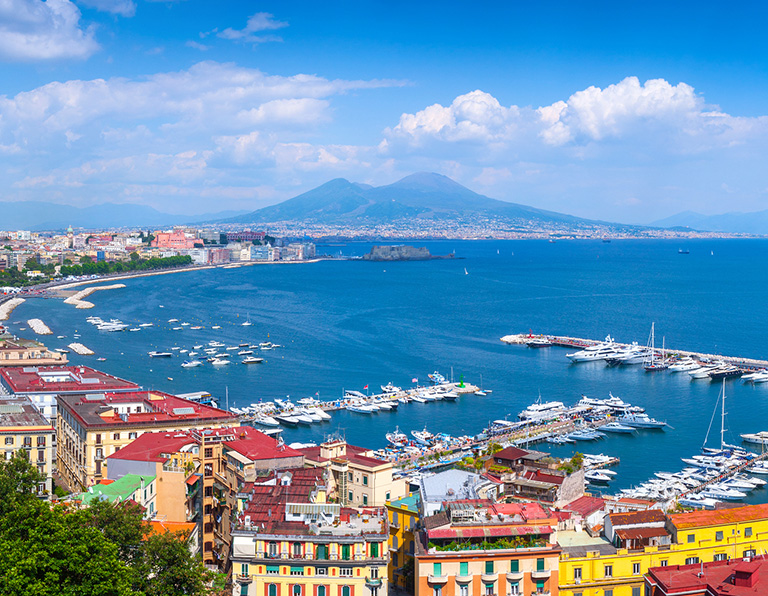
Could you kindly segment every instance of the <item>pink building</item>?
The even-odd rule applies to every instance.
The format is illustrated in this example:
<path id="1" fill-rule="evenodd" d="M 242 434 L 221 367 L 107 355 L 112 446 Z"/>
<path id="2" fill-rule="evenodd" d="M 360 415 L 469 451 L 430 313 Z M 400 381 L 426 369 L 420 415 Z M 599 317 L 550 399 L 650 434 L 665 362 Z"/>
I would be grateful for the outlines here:
<path id="1" fill-rule="evenodd" d="M 202 246 L 202 241 L 192 238 L 188 238 L 184 232 L 176 230 L 172 232 L 162 232 L 158 231 L 154 233 L 154 238 L 151 242 L 151 247 L 179 249 L 192 249 L 198 244 Z"/>

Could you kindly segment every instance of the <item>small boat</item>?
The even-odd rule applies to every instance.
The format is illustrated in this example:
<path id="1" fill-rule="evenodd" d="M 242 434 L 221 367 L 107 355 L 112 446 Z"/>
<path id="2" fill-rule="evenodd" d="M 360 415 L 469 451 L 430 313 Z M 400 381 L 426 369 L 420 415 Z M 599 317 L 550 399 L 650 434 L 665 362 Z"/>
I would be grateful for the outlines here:
<path id="1" fill-rule="evenodd" d="M 240 356 L 245 356 L 253 354 L 253 350 L 242 350 L 238 352 L 239 357 Z"/>
<path id="2" fill-rule="evenodd" d="M 161 358 L 172 357 L 172 353 L 170 352 L 151 351 L 147 353 L 149 354 L 148 355 L 153 358 Z"/>
<path id="3" fill-rule="evenodd" d="M 379 410 L 375 406 L 364 404 L 351 404 L 346 406 L 347 411 L 367 414 L 371 414 Z"/>
<path id="4" fill-rule="evenodd" d="M 140 327 L 144 328 L 153 326 L 153 323 L 141 323 L 143 324 L 139 324 L 139 328 Z"/>
<path id="5" fill-rule="evenodd" d="M 252 324 L 252 322 L 250 322 L 249 315 L 248 313 L 247 318 L 247 319 L 245 322 L 241 323 L 241 326 L 251 326 Z"/>
<path id="6" fill-rule="evenodd" d="M 295 426 L 299 422 L 297 418 L 291 415 L 285 414 L 278 414 L 273 417 L 281 423 Z"/>
<path id="7" fill-rule="evenodd" d="M 198 325 L 196 326 L 191 326 L 190 329 L 193 330 L 199 330 L 205 328 L 202 326 Z"/>
<path id="8" fill-rule="evenodd" d="M 598 470 L 590 470 L 585 472 L 584 477 L 586 480 L 593 484 L 607 484 L 613 479 L 612 476 L 607 474 L 602 471 Z"/>
<path id="9" fill-rule="evenodd" d="M 220 358 L 216 357 L 218 358 L 214 358 L 211 362 L 212 365 L 216 366 L 220 366 L 229 365 L 230 361 L 226 359 Z"/>
<path id="10" fill-rule="evenodd" d="M 385 437 L 389 443 L 397 447 L 405 446 L 409 441 L 407 435 L 399 431 L 399 427 L 396 427 L 395 431 L 386 433 Z"/>
<path id="11" fill-rule="evenodd" d="M 224 349 L 227 351 L 231 351 L 238 350 L 238 346 L 229 346 Z"/>
<path id="12" fill-rule="evenodd" d="M 173 323 L 178 322 L 178 319 L 174 318 L 167 320 L 168 323 Z"/>
<path id="13" fill-rule="evenodd" d="M 66 349 L 62 348 L 55 348 L 54 351 L 59 353 L 64 354 L 70 353 L 70 351 Z"/>
<path id="14" fill-rule="evenodd" d="M 528 348 L 538 348 L 551 347 L 554 343 L 545 337 L 535 337 L 529 339 L 525 342 Z"/>
<path id="15" fill-rule="evenodd" d="M 96 361 L 98 361 L 102 362 L 108 360 L 104 357 L 100 357 L 96 359 L 98 360 Z"/>
<path id="16" fill-rule="evenodd" d="M 599 427 L 602 432 L 623 433 L 631 433 L 635 430 L 632 426 L 627 426 L 615 421 L 613 421 Z"/>
<path id="17" fill-rule="evenodd" d="M 198 367 L 203 365 L 203 362 L 195 359 L 196 360 L 191 360 L 183 362 L 181 366 L 185 368 L 191 368 Z"/>
<path id="18" fill-rule="evenodd" d="M 183 326 L 188 326 L 192 325 L 188 322 L 184 322 L 180 324 Z"/>
<path id="19" fill-rule="evenodd" d="M 253 364 L 260 363 L 264 362 L 264 358 L 258 357 L 248 356 L 242 360 L 242 364 Z"/>
<path id="20" fill-rule="evenodd" d="M 210 327 L 213 329 L 221 329 L 221 326 L 217 325 Z"/>
<path id="21" fill-rule="evenodd" d="M 193 348 L 194 350 L 198 350 L 202 348 L 203 347 L 202 344 L 197 344 L 199 345 L 194 345 Z"/>
<path id="22" fill-rule="evenodd" d="M 137 327 L 133 328 L 129 328 L 129 332 L 136 332 L 141 331 L 141 329 Z"/>
<path id="23" fill-rule="evenodd" d="M 180 346 L 176 346 L 171 348 L 172 351 L 177 351 L 181 349 Z"/>
<path id="24" fill-rule="evenodd" d="M 177 326 L 179 327 L 172 327 L 172 330 L 183 330 L 183 327 Z"/>
<path id="25" fill-rule="evenodd" d="M 741 434 L 740 436 L 744 442 L 763 445 L 768 445 L 768 431 L 760 431 L 756 433 L 749 433 Z"/>

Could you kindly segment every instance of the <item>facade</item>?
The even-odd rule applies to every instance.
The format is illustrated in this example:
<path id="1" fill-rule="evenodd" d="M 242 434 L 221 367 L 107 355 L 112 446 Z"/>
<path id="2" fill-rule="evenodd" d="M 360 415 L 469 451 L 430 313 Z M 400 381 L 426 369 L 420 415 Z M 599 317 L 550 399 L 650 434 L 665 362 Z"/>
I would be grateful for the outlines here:
<path id="1" fill-rule="evenodd" d="M 0 338 L 0 367 L 13 366 L 40 366 L 63 365 L 67 365 L 67 358 L 65 354 L 60 353 L 48 350 L 42 343 L 30 340 L 24 340 L 13 338 L 4 339 Z"/>
<path id="2" fill-rule="evenodd" d="M 166 248 L 179 250 L 190 249 L 194 248 L 196 244 L 202 244 L 202 241 L 193 237 L 189 236 L 183 230 L 175 230 L 172 232 L 155 231 L 154 238 L 150 243 L 152 247 L 159 248 Z"/>
<path id="3" fill-rule="evenodd" d="M 615 596 L 639 596 L 644 593 L 644 575 L 650 568 L 680 565 L 692 565 L 715 561 L 754 556 L 768 549 L 768 504 L 668 515 L 666 527 L 671 537 L 671 544 L 633 549 L 625 548 L 616 548 L 605 539 L 601 545 L 564 547 L 560 565 L 560 591 L 563 596 L 583 596 L 602 595 L 608 590 Z"/>
<path id="4" fill-rule="evenodd" d="M 157 513 L 156 501 L 157 489 L 157 480 L 155 476 L 148 476 L 128 474 L 116 481 L 105 479 L 89 488 L 86 492 L 72 496 L 71 500 L 78 501 L 86 505 L 98 500 L 104 500 L 114 503 L 132 501 L 144 508 L 145 512 L 144 517 L 149 520 L 155 517 Z"/>
<path id="5" fill-rule="evenodd" d="M 277 472 L 257 483 L 248 483 L 238 496 L 240 511 L 232 538 L 233 596 L 385 596 L 388 592 L 387 573 L 388 552 L 387 541 L 388 528 L 386 511 L 382 508 L 352 509 L 328 502 L 323 470 L 303 468 Z"/>
<path id="6" fill-rule="evenodd" d="M 382 507 L 389 501 L 406 496 L 406 487 L 404 479 L 393 480 L 393 463 L 375 458 L 371 450 L 349 445 L 342 439 L 330 439 L 316 447 L 301 449 L 305 457 L 305 465 L 320 468 L 327 472 L 329 497 L 337 500 L 342 505 L 356 507 Z"/>
<path id="7" fill-rule="evenodd" d="M 171 431 L 184 431 L 192 429 L 240 426 L 237 417 L 225 411 L 156 391 L 135 391 L 122 393 L 57 395 L 58 416 L 56 420 L 58 441 L 57 462 L 61 478 L 70 488 L 84 490 L 106 476 L 104 460 L 146 432 Z"/>
<path id="8" fill-rule="evenodd" d="M 487 596 L 533 594 L 557 595 L 560 548 L 552 540 L 558 521 L 549 509 L 536 503 L 515 503 L 499 504 L 489 501 L 469 500 L 447 503 L 443 511 L 423 519 L 424 528 L 416 549 L 416 596 Z"/>
<path id="9" fill-rule="evenodd" d="M 768 563 L 763 555 L 759 557 L 710 562 L 701 565 L 669 566 L 650 569 L 646 577 L 646 595 L 651 596 L 755 596 L 768 593 Z"/>
<path id="10" fill-rule="evenodd" d="M 0 444 L 4 450 L 4 459 L 10 460 L 14 453 L 22 449 L 26 451 L 31 464 L 46 478 L 37 488 L 38 494 L 42 496 L 51 495 L 53 488 L 53 476 L 56 444 L 55 437 L 55 431 L 51 423 L 42 416 L 28 399 L 3 396 L 0 400 Z"/>
<path id="11" fill-rule="evenodd" d="M 415 550 L 418 537 L 420 494 L 416 492 L 408 496 L 387 503 L 387 507 L 389 522 L 389 543 L 390 559 L 388 567 L 388 578 L 390 585 L 413 591 L 413 571 Z"/>

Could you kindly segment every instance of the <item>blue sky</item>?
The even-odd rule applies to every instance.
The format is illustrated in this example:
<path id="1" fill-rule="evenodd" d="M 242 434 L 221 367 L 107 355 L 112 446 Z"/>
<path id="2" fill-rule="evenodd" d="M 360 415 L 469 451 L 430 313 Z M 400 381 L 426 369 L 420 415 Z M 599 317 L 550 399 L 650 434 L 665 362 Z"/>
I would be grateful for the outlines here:
<path id="1" fill-rule="evenodd" d="M 438 171 L 488 196 L 589 217 L 642 224 L 684 210 L 712 213 L 768 209 L 768 185 L 764 165 L 768 135 L 768 57 L 762 29 L 768 15 L 765 5 L 750 2 L 726 9 L 713 3 L 517 2 L 232 2 L 120 0 L 5 0 L 0 12 L 0 201 L 43 200 L 79 205 L 107 202 L 141 203 L 175 213 L 200 213 L 227 209 L 253 209 L 283 200 L 336 177 L 383 185 L 418 170 Z"/>

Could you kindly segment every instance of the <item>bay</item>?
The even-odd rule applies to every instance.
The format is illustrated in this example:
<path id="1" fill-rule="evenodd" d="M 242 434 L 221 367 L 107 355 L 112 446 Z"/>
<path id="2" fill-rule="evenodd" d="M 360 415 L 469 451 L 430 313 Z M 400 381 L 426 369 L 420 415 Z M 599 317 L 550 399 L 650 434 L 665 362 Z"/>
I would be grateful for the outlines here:
<path id="1" fill-rule="evenodd" d="M 677 240 L 574 241 L 457 241 L 412 243 L 428 246 L 433 255 L 455 252 L 459 259 L 389 263 L 337 260 L 314 263 L 267 265 L 126 279 L 126 288 L 92 294 L 95 309 L 77 310 L 58 300 L 30 299 L 12 314 L 12 322 L 40 316 L 55 334 L 42 339 L 51 347 L 64 347 L 77 329 L 81 342 L 108 360 L 70 355 L 73 362 L 87 364 L 154 389 L 177 393 L 206 390 L 233 406 L 285 397 L 335 399 L 346 389 L 376 388 L 389 382 L 409 388 L 413 377 L 425 384 L 428 373 L 437 370 L 494 389 L 487 397 L 463 396 L 455 403 L 402 404 L 398 412 L 366 416 L 343 411 L 334 413 L 332 422 L 285 430 L 286 441 L 320 441 L 330 433 L 341 433 L 352 443 L 377 448 L 385 445 L 384 433 L 398 425 L 405 433 L 425 427 L 454 435 L 479 433 L 491 420 L 515 415 L 538 398 L 575 403 L 582 394 L 603 398 L 611 393 L 646 409 L 651 416 L 667 421 L 673 428 L 661 432 L 646 431 L 575 446 L 578 450 L 621 457 L 612 490 L 637 484 L 660 470 L 675 471 L 684 467 L 679 458 L 699 452 L 721 387 L 708 381 L 691 381 L 687 374 L 645 373 L 641 367 L 609 368 L 602 363 L 570 364 L 561 348 L 535 350 L 501 344 L 500 336 L 519 332 L 547 333 L 601 339 L 610 333 L 618 341 L 646 342 L 652 320 L 656 325 L 656 339 L 673 348 L 758 358 L 766 357 L 764 309 L 768 292 L 768 277 L 759 270 L 768 255 L 768 240 Z M 262 353 L 264 365 L 243 365 L 181 369 L 181 358 L 149 360 L 146 352 L 202 344 L 215 339 L 228 345 L 272 341 L 285 347 Z M 768 429 L 768 386 L 727 382 L 728 440 L 738 442 L 738 433 Z M 155 325 L 140 332 L 102 333 L 84 321 L 90 315 L 120 319 L 133 325 L 152 321 Z M 370 243 L 351 243 L 341 246 L 318 246 L 320 252 L 359 256 L 370 250 Z M 565 457 L 576 449 L 542 444 L 540 448 Z M 761 489 L 750 494 L 749 502 L 768 502 L 768 491 Z M 182 322 L 203 325 L 205 330 L 172 330 Z M 253 326 L 240 326 L 248 317 Z"/>

